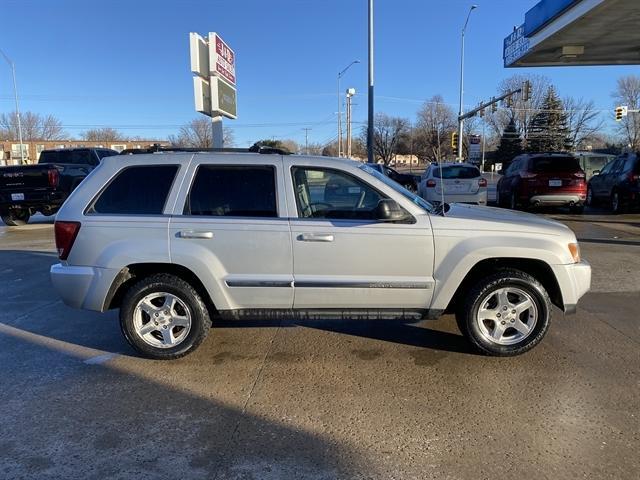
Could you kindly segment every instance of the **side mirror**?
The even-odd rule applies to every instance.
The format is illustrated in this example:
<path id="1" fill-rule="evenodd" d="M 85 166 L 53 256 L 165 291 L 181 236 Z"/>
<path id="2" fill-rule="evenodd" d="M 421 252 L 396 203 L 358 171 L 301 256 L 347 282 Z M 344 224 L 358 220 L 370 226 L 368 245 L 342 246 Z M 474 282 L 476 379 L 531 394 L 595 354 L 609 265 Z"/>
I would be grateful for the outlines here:
<path id="1" fill-rule="evenodd" d="M 410 217 L 407 212 L 401 208 L 399 204 L 395 200 L 389 199 L 381 199 L 375 209 L 375 219 L 382 222 L 393 222 L 406 220 Z"/>
<path id="2" fill-rule="evenodd" d="M 600 174 L 600 170 L 595 170 L 592 172 L 592 176 L 598 175 Z"/>

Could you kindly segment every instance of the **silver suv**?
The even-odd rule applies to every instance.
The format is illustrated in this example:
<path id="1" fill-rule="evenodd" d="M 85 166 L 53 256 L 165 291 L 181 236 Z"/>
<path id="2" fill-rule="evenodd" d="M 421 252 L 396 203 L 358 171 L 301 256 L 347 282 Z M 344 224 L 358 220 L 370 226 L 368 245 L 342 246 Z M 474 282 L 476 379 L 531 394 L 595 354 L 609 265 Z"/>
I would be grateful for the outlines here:
<path id="1" fill-rule="evenodd" d="M 590 288 L 591 267 L 581 260 L 575 236 L 566 226 L 529 214 L 469 205 L 434 206 L 364 164 L 331 158 L 249 153 L 164 153 L 106 158 L 71 195 L 58 214 L 54 232 L 61 262 L 51 267 L 52 282 L 68 306 L 98 311 L 119 308 L 121 329 L 129 343 L 142 354 L 159 359 L 175 359 L 192 351 L 206 338 L 213 317 L 288 317 L 393 318 L 413 320 L 435 318 L 447 311 L 455 312 L 459 327 L 475 348 L 487 354 L 505 356 L 523 353 L 539 343 L 549 327 L 552 304 L 572 314 L 580 297 Z"/>

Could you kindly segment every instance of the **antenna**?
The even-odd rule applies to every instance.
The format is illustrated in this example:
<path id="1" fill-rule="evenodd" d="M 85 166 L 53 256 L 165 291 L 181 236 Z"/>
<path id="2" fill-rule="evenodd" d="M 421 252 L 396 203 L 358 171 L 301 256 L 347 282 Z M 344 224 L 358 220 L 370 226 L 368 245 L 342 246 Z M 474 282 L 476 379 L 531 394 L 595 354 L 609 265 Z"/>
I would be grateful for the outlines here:
<path id="1" fill-rule="evenodd" d="M 445 203 L 444 198 L 445 200 L 444 191 L 445 187 L 444 180 L 442 172 L 442 164 L 440 161 L 438 165 L 439 167 L 440 172 L 441 188 L 441 203 L 442 215 L 444 218 L 445 214 Z"/>

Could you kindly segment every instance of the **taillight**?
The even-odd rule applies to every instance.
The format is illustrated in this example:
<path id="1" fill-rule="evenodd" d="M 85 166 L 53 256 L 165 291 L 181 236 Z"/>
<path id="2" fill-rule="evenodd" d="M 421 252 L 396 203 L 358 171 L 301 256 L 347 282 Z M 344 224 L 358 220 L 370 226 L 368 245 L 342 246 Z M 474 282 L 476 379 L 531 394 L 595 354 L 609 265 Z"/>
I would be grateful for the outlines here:
<path id="1" fill-rule="evenodd" d="M 81 222 L 55 221 L 54 227 L 56 247 L 61 260 L 66 260 L 68 257 L 81 226 Z"/>
<path id="2" fill-rule="evenodd" d="M 479 187 L 487 187 L 487 180 L 484 178 L 480 178 L 479 182 Z"/>
<path id="3" fill-rule="evenodd" d="M 58 186 L 59 182 L 59 171 L 55 168 L 48 170 L 48 183 L 50 187 L 55 188 Z"/>
<path id="4" fill-rule="evenodd" d="M 583 172 L 578 172 L 574 173 L 574 175 L 576 178 L 585 179 L 586 177 L 585 173 Z"/>
<path id="5" fill-rule="evenodd" d="M 629 180 L 633 182 L 639 181 L 640 179 L 640 175 L 636 173 L 632 172 L 630 172 L 629 175 Z"/>
<path id="6" fill-rule="evenodd" d="M 436 187 L 436 181 L 431 179 L 426 182 L 426 186 L 431 188 Z"/>

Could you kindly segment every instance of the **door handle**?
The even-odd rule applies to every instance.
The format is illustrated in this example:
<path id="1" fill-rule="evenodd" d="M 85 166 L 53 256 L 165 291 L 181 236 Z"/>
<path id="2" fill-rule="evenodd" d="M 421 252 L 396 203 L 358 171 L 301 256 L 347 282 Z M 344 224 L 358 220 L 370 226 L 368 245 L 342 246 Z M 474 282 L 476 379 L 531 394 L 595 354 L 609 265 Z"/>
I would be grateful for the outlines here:
<path id="1" fill-rule="evenodd" d="M 202 231 L 187 230 L 179 232 L 179 237 L 187 239 L 209 239 L 213 238 L 213 232 L 207 231 Z"/>
<path id="2" fill-rule="evenodd" d="M 313 242 L 334 242 L 334 235 L 330 234 L 322 234 L 304 233 L 299 235 L 298 239 L 302 241 Z"/>

